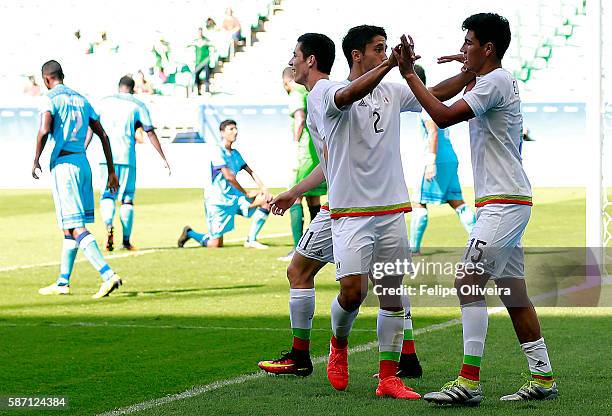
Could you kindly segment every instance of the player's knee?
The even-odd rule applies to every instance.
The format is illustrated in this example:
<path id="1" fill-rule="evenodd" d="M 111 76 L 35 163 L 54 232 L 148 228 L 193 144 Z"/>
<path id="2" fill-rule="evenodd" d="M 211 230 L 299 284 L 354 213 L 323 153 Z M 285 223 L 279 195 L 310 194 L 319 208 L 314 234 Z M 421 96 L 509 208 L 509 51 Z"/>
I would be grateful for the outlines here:
<path id="1" fill-rule="evenodd" d="M 367 287 L 363 287 L 360 285 L 352 285 L 347 287 L 342 287 L 340 293 L 341 298 L 344 305 L 349 305 L 355 308 L 360 306 L 363 301 L 367 295 Z"/>
<path id="2" fill-rule="evenodd" d="M 222 239 L 212 239 L 212 238 L 207 242 L 206 246 L 210 248 L 218 248 L 223 247 L 223 243 Z"/>
<path id="3" fill-rule="evenodd" d="M 290 265 L 287 270 L 287 277 L 289 281 L 291 288 L 297 288 L 312 287 L 313 280 L 313 276 L 306 270 L 301 269 L 296 266 Z"/>

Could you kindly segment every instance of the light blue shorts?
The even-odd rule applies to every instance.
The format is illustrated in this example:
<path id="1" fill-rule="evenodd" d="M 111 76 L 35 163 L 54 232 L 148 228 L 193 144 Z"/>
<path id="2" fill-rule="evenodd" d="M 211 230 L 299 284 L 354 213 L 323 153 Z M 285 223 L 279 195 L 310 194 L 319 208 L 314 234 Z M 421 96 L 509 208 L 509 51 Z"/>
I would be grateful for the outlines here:
<path id="1" fill-rule="evenodd" d="M 457 171 L 458 167 L 458 163 L 441 163 L 436 165 L 436 176 L 430 181 L 425 180 L 424 176 L 422 175 L 415 189 L 413 201 L 423 204 L 442 204 L 452 200 L 461 200 L 463 199 Z"/>
<path id="2" fill-rule="evenodd" d="M 136 179 L 136 169 L 134 166 L 119 164 L 114 164 L 115 172 L 117 175 L 119 183 L 119 187 L 117 193 L 113 194 L 110 191 L 106 186 L 108 179 L 108 169 L 106 164 L 100 164 L 101 172 L 101 199 L 108 198 L 115 200 L 118 198 L 122 203 L 132 203 L 134 199 Z"/>
<path id="3" fill-rule="evenodd" d="M 220 238 L 226 233 L 230 232 L 235 228 L 234 217 L 236 215 L 240 215 L 247 218 L 251 217 L 255 212 L 258 207 L 250 207 L 252 200 L 243 195 L 238 197 L 233 204 L 225 205 L 218 205 L 209 200 L 205 200 L 206 218 L 210 237 L 214 239 Z"/>
<path id="4" fill-rule="evenodd" d="M 53 199 L 55 204 L 56 214 L 58 225 L 62 230 L 84 227 L 86 223 L 94 223 L 94 198 L 92 184 L 92 176 L 89 163 L 84 153 L 80 153 L 59 157 L 51 170 Z"/>

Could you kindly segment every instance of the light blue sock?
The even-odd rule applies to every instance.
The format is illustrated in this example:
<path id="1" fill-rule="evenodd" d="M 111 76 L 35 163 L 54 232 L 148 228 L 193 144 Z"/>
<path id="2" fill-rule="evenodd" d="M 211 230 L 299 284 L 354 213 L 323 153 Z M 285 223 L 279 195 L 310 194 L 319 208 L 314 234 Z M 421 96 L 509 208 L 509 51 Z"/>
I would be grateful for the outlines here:
<path id="1" fill-rule="evenodd" d="M 266 221 L 268 217 L 269 213 L 268 209 L 258 208 L 254 214 L 247 240 L 248 241 L 256 241 L 257 237 Z"/>
<path id="2" fill-rule="evenodd" d="M 102 198 L 100 201 L 100 210 L 103 222 L 108 226 L 106 227 L 112 226 L 113 221 L 115 213 L 115 201 L 110 198 Z"/>
<path id="3" fill-rule="evenodd" d="M 76 241 L 87 258 L 92 265 L 100 274 L 103 281 L 109 280 L 114 274 L 114 273 L 104 259 L 102 254 L 93 235 L 86 231 L 76 237 Z"/>
<path id="4" fill-rule="evenodd" d="M 122 226 L 123 238 L 124 243 L 129 241 L 131 234 L 133 222 L 134 214 L 134 208 L 132 204 L 123 203 L 120 208 L 120 217 Z"/>
<path id="5" fill-rule="evenodd" d="M 463 204 L 455 209 L 459 217 L 461 223 L 468 234 L 470 234 L 476 222 L 476 218 L 473 212 L 466 204 Z"/>
<path id="6" fill-rule="evenodd" d="M 410 247 L 412 252 L 419 252 L 420 250 L 422 239 L 428 223 L 428 212 L 427 208 L 414 208 L 411 213 L 410 238 Z"/>
<path id="7" fill-rule="evenodd" d="M 207 244 L 210 237 L 208 234 L 204 234 L 198 233 L 193 230 L 189 230 L 187 233 L 187 236 L 195 240 L 201 245 L 205 247 Z"/>
<path id="8" fill-rule="evenodd" d="M 70 236 L 65 236 L 63 243 L 60 267 L 60 275 L 56 281 L 57 286 L 68 286 L 70 283 L 70 277 L 73 270 L 74 263 L 77 253 L 78 249 L 78 245 L 76 241 Z"/>

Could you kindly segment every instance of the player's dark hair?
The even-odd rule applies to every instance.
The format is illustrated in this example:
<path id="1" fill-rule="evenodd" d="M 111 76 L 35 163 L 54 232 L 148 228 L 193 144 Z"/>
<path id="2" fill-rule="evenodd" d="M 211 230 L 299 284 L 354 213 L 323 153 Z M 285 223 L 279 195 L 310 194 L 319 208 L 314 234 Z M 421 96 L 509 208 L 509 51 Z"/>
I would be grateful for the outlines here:
<path id="1" fill-rule="evenodd" d="M 425 71 L 423 67 L 417 64 L 414 65 L 414 70 L 416 74 L 420 79 L 422 82 L 422 83 L 426 85 L 426 75 Z"/>
<path id="2" fill-rule="evenodd" d="M 230 126 L 231 125 L 237 126 L 237 124 L 235 120 L 230 119 L 226 119 L 220 123 L 219 128 L 220 131 L 224 131 L 226 127 Z"/>
<path id="3" fill-rule="evenodd" d="M 133 78 L 127 74 L 120 79 L 119 84 L 120 88 L 122 86 L 128 87 L 130 91 L 133 91 L 135 86 L 135 82 Z"/>
<path id="4" fill-rule="evenodd" d="M 497 57 L 501 60 L 510 44 L 511 38 L 511 32 L 508 20 L 502 16 L 494 13 L 479 13 L 471 16 L 464 20 L 462 27 L 463 30 L 472 30 L 481 45 L 491 41 L 495 47 Z"/>
<path id="5" fill-rule="evenodd" d="M 50 60 L 43 64 L 41 71 L 42 71 L 43 76 L 48 76 L 59 80 L 63 80 L 64 76 L 63 71 L 61 66 L 58 62 L 54 60 Z"/>
<path id="6" fill-rule="evenodd" d="M 343 39 L 342 44 L 343 52 L 351 69 L 353 64 L 352 59 L 352 51 L 355 50 L 365 53 L 366 45 L 376 36 L 381 36 L 387 39 L 387 35 L 384 28 L 370 25 L 360 25 L 350 29 Z"/>
<path id="7" fill-rule="evenodd" d="M 298 38 L 299 47 L 305 59 L 314 54 L 317 64 L 317 69 L 321 72 L 329 75 L 335 59 L 335 44 L 328 36 L 318 33 L 305 33 Z"/>

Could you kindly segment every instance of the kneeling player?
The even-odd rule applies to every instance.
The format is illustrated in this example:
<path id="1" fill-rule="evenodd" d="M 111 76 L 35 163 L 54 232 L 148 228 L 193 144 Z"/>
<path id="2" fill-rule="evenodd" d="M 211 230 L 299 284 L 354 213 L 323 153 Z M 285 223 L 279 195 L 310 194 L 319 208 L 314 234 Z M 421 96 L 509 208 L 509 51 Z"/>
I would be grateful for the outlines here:
<path id="1" fill-rule="evenodd" d="M 251 228 L 244 244 L 245 248 L 268 249 L 266 245 L 260 243 L 256 240 L 269 214 L 269 206 L 267 202 L 272 198 L 260 179 L 246 163 L 239 152 L 232 147 L 238 135 L 237 125 L 234 120 L 225 120 L 220 125 L 222 140 L 221 145 L 216 147 L 215 152 L 212 156 L 210 181 L 206 189 L 205 200 L 206 216 L 209 233 L 203 234 L 196 232 L 189 226 L 185 226 L 181 235 L 178 240 L 178 246 L 183 247 L 188 240 L 192 238 L 204 247 L 223 247 L 223 235 L 234 229 L 234 215 L 240 215 L 248 218 L 253 217 Z M 247 192 L 236 179 L 236 174 L 244 169 L 253 179 L 259 187 L 259 191 Z"/>

